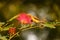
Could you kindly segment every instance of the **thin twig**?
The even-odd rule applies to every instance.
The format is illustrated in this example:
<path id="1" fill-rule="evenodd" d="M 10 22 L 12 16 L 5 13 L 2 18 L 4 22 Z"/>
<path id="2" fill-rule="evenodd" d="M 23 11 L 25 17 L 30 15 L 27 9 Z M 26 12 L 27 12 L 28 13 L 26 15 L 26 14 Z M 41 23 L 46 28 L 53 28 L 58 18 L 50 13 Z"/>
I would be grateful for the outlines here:
<path id="1" fill-rule="evenodd" d="M 30 27 L 28 28 L 22 28 L 19 30 L 23 31 L 34 28 L 37 28 L 35 27 Z M 10 36 L 9 40 L 10 40 L 21 31 L 18 31 L 17 33 L 12 36 Z"/>
<path id="2" fill-rule="evenodd" d="M 22 31 L 28 30 L 33 28 L 37 28 L 35 27 L 31 27 L 27 28 L 19 29 Z"/>
<path id="3" fill-rule="evenodd" d="M 11 40 L 14 36 L 18 34 L 20 32 L 18 32 L 12 36 L 10 36 L 9 40 Z"/>

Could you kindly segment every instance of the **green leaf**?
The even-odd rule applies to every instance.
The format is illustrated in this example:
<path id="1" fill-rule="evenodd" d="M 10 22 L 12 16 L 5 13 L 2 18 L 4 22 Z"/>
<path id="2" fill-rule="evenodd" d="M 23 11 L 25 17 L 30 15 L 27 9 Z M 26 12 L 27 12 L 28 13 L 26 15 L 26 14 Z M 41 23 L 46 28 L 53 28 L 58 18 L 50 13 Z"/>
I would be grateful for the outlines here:
<path id="1" fill-rule="evenodd" d="M 9 27 L 6 27 L 3 29 L 4 31 L 9 30 Z"/>
<path id="2" fill-rule="evenodd" d="M 3 40 L 7 40 L 6 36 L 1 36 L 0 34 L 0 39 Z"/>
<path id="3" fill-rule="evenodd" d="M 53 24 L 49 23 L 51 24 L 48 23 L 45 23 L 44 26 L 47 27 L 52 28 L 56 28 Z"/>

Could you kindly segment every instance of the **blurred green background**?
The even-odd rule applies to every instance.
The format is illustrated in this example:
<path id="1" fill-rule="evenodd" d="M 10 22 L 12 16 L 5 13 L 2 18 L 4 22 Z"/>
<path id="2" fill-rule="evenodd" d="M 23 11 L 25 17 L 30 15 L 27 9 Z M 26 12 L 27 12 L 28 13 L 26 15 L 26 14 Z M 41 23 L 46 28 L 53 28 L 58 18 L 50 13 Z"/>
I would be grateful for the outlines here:
<path id="1" fill-rule="evenodd" d="M 43 15 L 41 17 L 47 17 L 45 18 L 49 21 L 56 21 L 56 20 L 60 22 L 60 0 L 0 0 L 0 22 L 5 22 L 14 16 L 20 13 L 21 12 L 29 12 L 27 13 L 31 12 L 33 15 L 33 13 L 38 17 L 40 18 L 39 14 L 40 16 L 41 13 L 39 12 L 42 12 Z M 47 40 L 60 40 L 60 25 L 57 24 L 56 28 L 57 27 L 56 29 L 50 29 L 49 34 Z M 41 10 L 42 10 L 43 11 L 41 11 Z"/>

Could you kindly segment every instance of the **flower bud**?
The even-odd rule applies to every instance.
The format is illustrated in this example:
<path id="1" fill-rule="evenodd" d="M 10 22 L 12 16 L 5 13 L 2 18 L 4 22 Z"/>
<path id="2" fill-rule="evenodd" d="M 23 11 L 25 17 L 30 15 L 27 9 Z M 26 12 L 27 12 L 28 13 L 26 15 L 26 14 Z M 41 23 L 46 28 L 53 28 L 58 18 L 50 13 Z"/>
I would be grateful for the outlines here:
<path id="1" fill-rule="evenodd" d="M 16 33 L 16 28 L 15 27 L 11 27 L 10 29 L 9 27 L 9 34 L 12 35 Z"/>

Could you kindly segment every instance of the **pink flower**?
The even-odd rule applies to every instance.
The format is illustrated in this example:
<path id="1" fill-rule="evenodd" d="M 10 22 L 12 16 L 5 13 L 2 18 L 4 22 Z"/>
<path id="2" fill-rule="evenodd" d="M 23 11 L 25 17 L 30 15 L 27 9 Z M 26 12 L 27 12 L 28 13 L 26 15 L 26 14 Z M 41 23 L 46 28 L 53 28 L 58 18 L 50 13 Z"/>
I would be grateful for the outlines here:
<path id="1" fill-rule="evenodd" d="M 17 18 L 17 20 L 23 24 L 31 24 L 31 20 L 32 20 L 30 16 L 25 13 L 23 13 L 19 14 L 19 16 Z"/>

